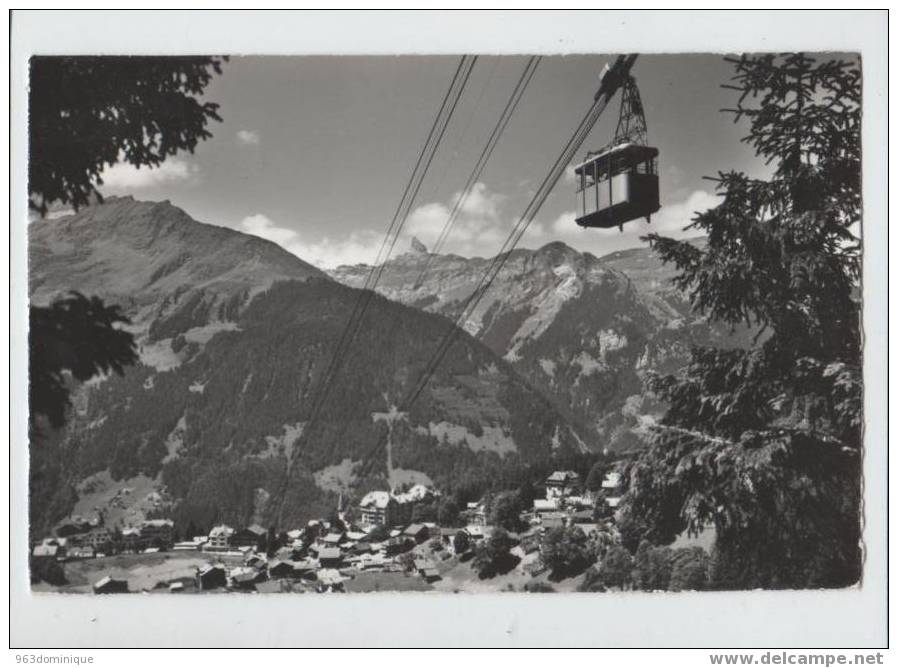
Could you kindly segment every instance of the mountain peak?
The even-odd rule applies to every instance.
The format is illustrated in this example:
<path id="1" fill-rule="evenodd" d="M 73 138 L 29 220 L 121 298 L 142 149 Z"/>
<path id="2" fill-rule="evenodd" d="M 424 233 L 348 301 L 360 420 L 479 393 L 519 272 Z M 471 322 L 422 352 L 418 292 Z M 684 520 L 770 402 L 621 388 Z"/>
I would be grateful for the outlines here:
<path id="1" fill-rule="evenodd" d="M 417 237 L 413 236 L 410 243 L 411 252 L 420 253 L 427 253 L 428 251 L 427 246 L 420 241 Z"/>

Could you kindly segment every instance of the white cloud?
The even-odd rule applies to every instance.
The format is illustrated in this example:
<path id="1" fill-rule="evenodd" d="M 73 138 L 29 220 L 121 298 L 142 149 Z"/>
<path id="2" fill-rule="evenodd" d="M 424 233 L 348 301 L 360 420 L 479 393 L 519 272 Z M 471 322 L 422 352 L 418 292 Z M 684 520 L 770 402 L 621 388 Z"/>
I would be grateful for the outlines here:
<path id="1" fill-rule="evenodd" d="M 317 242 L 306 242 L 297 231 L 279 225 L 263 214 L 257 213 L 243 219 L 239 225 L 241 231 L 272 241 L 303 260 L 324 269 L 333 268 L 343 264 L 373 263 L 383 235 L 366 230 L 352 232 L 347 238 L 334 240 L 326 237 Z"/>
<path id="2" fill-rule="evenodd" d="M 703 190 L 697 190 L 690 194 L 686 199 L 668 204 L 662 203 L 662 208 L 652 216 L 651 223 L 647 223 L 644 219 L 638 219 L 625 224 L 622 232 L 617 228 L 604 229 L 600 228 L 581 228 L 575 223 L 575 211 L 566 211 L 546 227 L 547 233 L 555 238 L 544 241 L 559 240 L 581 251 L 587 251 L 599 256 L 619 250 L 643 246 L 640 237 L 652 233 L 656 233 L 677 238 L 687 238 L 699 234 L 694 230 L 686 231 L 682 229 L 690 223 L 696 212 L 702 212 L 720 203 L 719 197 Z"/>
<path id="3" fill-rule="evenodd" d="M 153 168 L 145 166 L 138 168 L 126 162 L 119 162 L 103 171 L 101 175 L 103 182 L 102 190 L 128 191 L 194 180 L 198 177 L 200 170 L 196 165 L 181 158 L 172 157 L 165 160 L 158 166 Z"/>
<path id="4" fill-rule="evenodd" d="M 679 238 L 695 236 L 695 231 L 687 232 L 682 231 L 697 211 L 703 211 L 719 203 L 719 198 L 705 191 L 694 191 L 686 200 L 666 205 L 653 217 L 651 225 L 640 219 L 627 223 L 622 233 L 617 229 L 580 228 L 576 225 L 574 211 L 564 212 L 551 222 L 533 220 L 520 242 L 518 247 L 535 249 L 554 241 L 561 241 L 580 251 L 600 256 L 615 251 L 644 245 L 638 237 L 655 232 Z M 298 232 L 278 224 L 260 213 L 242 219 L 239 227 L 242 231 L 273 241 L 300 258 L 321 268 L 328 269 L 344 264 L 374 263 L 383 239 L 383 230 L 359 229 L 341 238 L 325 237 L 316 242 L 307 241 Z M 504 196 L 489 190 L 486 185 L 478 182 L 468 199 L 441 252 L 472 256 L 491 257 L 499 251 L 517 218 L 503 214 Z M 432 249 L 450 212 L 452 203 L 431 202 L 418 207 L 411 213 L 392 256 L 408 251 L 412 235 Z"/>
<path id="5" fill-rule="evenodd" d="M 510 224 L 503 218 L 503 207 L 506 197 L 489 189 L 484 183 L 477 182 L 463 204 L 441 252 L 459 254 L 465 256 L 490 256 L 499 250 L 510 229 Z M 410 215 L 404 229 L 404 237 L 416 236 L 429 248 L 434 247 L 451 212 L 461 193 L 456 193 L 450 203 L 427 203 L 416 208 Z M 409 245 L 400 241 L 396 246 L 405 249 Z"/>
<path id="6" fill-rule="evenodd" d="M 684 200 L 664 205 L 648 225 L 643 218 L 628 223 L 622 232 L 617 229 L 583 229 L 575 224 L 575 211 L 564 212 L 551 222 L 532 221 L 519 243 L 520 247 L 537 248 L 553 241 L 561 241 L 579 250 L 601 255 L 618 250 L 643 245 L 639 237 L 652 232 L 656 232 L 680 238 L 695 235 L 694 231 L 686 233 L 682 230 L 691 220 L 695 212 L 705 210 L 719 203 L 718 197 L 702 189 L 692 193 Z M 489 257 L 498 252 L 517 220 L 517 216 L 503 210 L 506 197 L 492 191 L 483 183 L 477 183 L 450 234 L 442 252 L 451 252 L 468 257 L 476 255 Z M 449 214 L 451 203 L 428 203 L 415 209 L 406 225 L 406 234 L 417 236 L 431 249 Z M 399 247 L 408 247 L 400 242 Z"/>
<path id="7" fill-rule="evenodd" d="M 244 145 L 258 145 L 260 142 L 260 136 L 258 131 L 242 129 L 236 133 L 237 142 Z"/>

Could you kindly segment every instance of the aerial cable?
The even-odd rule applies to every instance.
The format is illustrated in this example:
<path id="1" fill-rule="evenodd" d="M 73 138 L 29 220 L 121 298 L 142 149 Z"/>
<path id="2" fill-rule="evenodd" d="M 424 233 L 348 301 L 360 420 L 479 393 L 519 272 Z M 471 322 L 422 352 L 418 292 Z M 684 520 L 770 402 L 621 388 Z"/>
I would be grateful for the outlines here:
<path id="1" fill-rule="evenodd" d="M 439 189 L 446 180 L 447 175 L 456 161 L 458 154 L 463 147 L 475 116 L 481 105 L 484 96 L 494 78 L 500 62 L 500 58 L 496 57 L 488 75 L 484 80 L 476 99 L 467 115 L 458 138 L 454 143 L 454 149 L 450 152 L 450 156 L 440 171 L 440 175 L 432 179 L 432 185 L 427 196 L 430 201 L 436 198 Z"/>
<path id="2" fill-rule="evenodd" d="M 360 328 L 364 315 L 373 296 L 373 292 L 383 273 L 377 269 L 390 255 L 416 195 L 425 176 L 456 107 L 476 61 L 476 56 L 463 56 L 459 63 L 418 159 L 385 235 L 376 259 L 358 296 L 353 310 L 343 330 L 322 382 L 322 388 L 312 413 L 316 418 L 321 406 L 324 402 L 334 375 L 338 371 L 347 350 L 352 344 Z"/>
<path id="3" fill-rule="evenodd" d="M 392 233 L 393 238 L 383 262 L 391 253 L 411 206 L 443 137 L 477 60 L 477 56 L 465 56 L 460 59 L 449 88 L 443 99 L 436 117 L 404 191 L 402 197 L 382 243 L 377 257 L 380 258 Z M 304 432 L 309 433 L 323 406 L 333 378 L 339 369 L 345 347 L 351 345 L 371 298 L 372 293 L 365 290 L 377 285 L 382 271 L 375 275 L 376 263 L 366 281 L 366 289 L 361 290 L 322 380 L 320 391 L 305 426 Z M 293 465 L 292 459 L 288 465 L 278 504 L 277 519 L 280 522 Z"/>
<path id="4" fill-rule="evenodd" d="M 428 256 L 415 284 L 416 289 L 424 278 L 435 254 L 438 253 L 446 239 L 451 228 L 472 191 L 502 134 L 508 124 L 542 57 L 533 55 L 528 61 L 488 138 L 486 143 L 456 200 L 453 208 L 444 224 L 436 244 Z M 386 340 L 393 340 L 399 325 L 398 318 L 394 323 Z M 481 90 L 475 106 L 479 105 L 480 100 L 487 87 L 486 84 Z M 463 134 L 467 132 L 467 127 L 473 117 L 473 111 L 469 116 Z M 495 65 L 490 74 L 490 81 L 495 71 Z M 340 438 L 348 427 L 345 423 Z"/>
<path id="5" fill-rule="evenodd" d="M 414 284 L 413 289 L 420 287 L 429 269 L 435 255 L 439 254 L 474 188 L 493 151 L 516 109 L 519 102 L 531 80 L 540 61 L 542 56 L 533 56 L 528 60 L 523 72 L 517 82 L 473 169 L 455 202 L 436 242 Z"/>
<path id="6" fill-rule="evenodd" d="M 398 408 L 398 412 L 407 412 L 423 391 L 454 342 L 460 327 L 471 315 L 494 281 L 577 151 L 604 111 L 612 96 L 622 84 L 636 58 L 635 53 L 628 56 L 619 56 L 613 68 L 604 74 L 599 89 L 590 108 L 544 178 L 531 200 L 505 240 L 499 253 L 493 258 L 474 291 L 469 295 L 461 311 L 441 341 L 435 353 L 415 384 Z M 379 439 L 363 462 L 362 467 L 363 474 L 385 443 L 385 439 Z"/>

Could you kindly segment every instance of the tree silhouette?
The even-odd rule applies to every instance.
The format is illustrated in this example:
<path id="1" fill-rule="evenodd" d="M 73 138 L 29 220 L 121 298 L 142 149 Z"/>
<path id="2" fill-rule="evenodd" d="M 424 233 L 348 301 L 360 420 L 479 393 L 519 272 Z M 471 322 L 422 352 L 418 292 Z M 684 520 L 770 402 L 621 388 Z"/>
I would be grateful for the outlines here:
<path id="1" fill-rule="evenodd" d="M 29 207 L 44 216 L 50 203 L 70 204 L 76 209 L 89 203 L 92 196 L 103 199 L 95 186 L 102 185 L 101 173 L 105 167 L 124 161 L 139 168 L 157 166 L 166 158 L 182 150 L 193 151 L 198 141 L 212 137 L 206 127 L 210 119 L 220 120 L 217 104 L 198 100 L 214 73 L 221 73 L 222 57 L 84 57 L 33 56 L 30 61 L 29 116 Z"/>
<path id="2" fill-rule="evenodd" d="M 32 419 L 43 415 L 55 429 L 62 426 L 70 403 L 70 391 L 73 380 L 83 382 L 100 373 L 123 372 L 124 367 L 138 361 L 133 335 L 119 327 L 130 322 L 116 306 L 107 306 L 97 297 L 88 298 L 74 291 L 68 296 L 54 302 L 48 307 L 31 306 L 29 339 L 30 375 L 29 395 Z"/>
<path id="3" fill-rule="evenodd" d="M 818 62 L 802 54 L 745 56 L 730 60 L 736 68 L 733 88 L 741 93 L 734 114 L 749 121 L 751 131 L 745 139 L 773 169 L 767 181 L 736 172 L 721 173 L 717 180 L 722 203 L 696 216 L 689 227 L 707 234 L 706 248 L 653 235 L 647 237 L 662 259 L 678 266 L 677 286 L 689 292 L 693 306 L 717 321 L 758 327 L 759 333 L 751 349 L 696 348 L 682 375 L 656 379 L 652 388 L 670 404 L 649 448 L 632 467 L 623 511 L 634 527 L 645 521 L 647 539 L 664 543 L 686 528 L 696 532 L 709 524 L 716 527 L 718 568 L 734 579 L 719 586 L 760 587 L 847 586 L 860 577 L 860 475 L 862 412 L 861 344 L 859 299 L 860 247 L 856 234 L 861 216 L 860 166 L 861 80 L 857 65 L 841 61 Z"/>
<path id="4" fill-rule="evenodd" d="M 220 120 L 216 104 L 197 100 L 215 73 L 220 73 L 223 57 L 78 57 L 33 56 L 30 61 L 29 114 L 29 207 L 44 216 L 50 203 L 71 204 L 76 209 L 91 202 L 91 196 L 103 201 L 95 185 L 102 185 L 101 171 L 122 160 L 139 168 L 159 165 L 166 157 L 185 149 L 192 152 L 199 140 L 212 136 L 205 127 L 210 119 Z M 129 322 L 116 306 L 105 306 L 99 298 L 74 294 L 47 307 L 30 307 L 30 396 L 32 433 L 40 415 L 57 429 L 64 423 L 72 380 L 85 381 L 98 373 L 123 372 L 123 367 L 137 361 L 133 336 L 120 327 Z"/>

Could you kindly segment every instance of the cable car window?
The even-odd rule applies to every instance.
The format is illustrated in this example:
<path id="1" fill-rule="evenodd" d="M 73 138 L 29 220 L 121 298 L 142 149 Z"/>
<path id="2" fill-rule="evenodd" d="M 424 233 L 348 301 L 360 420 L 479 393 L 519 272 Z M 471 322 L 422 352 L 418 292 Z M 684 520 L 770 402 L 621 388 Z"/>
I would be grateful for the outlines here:
<path id="1" fill-rule="evenodd" d="M 582 170 L 582 185 L 581 189 L 585 189 L 594 185 L 596 179 L 595 176 L 595 171 L 596 167 L 595 163 L 591 163 L 584 166 Z"/>

